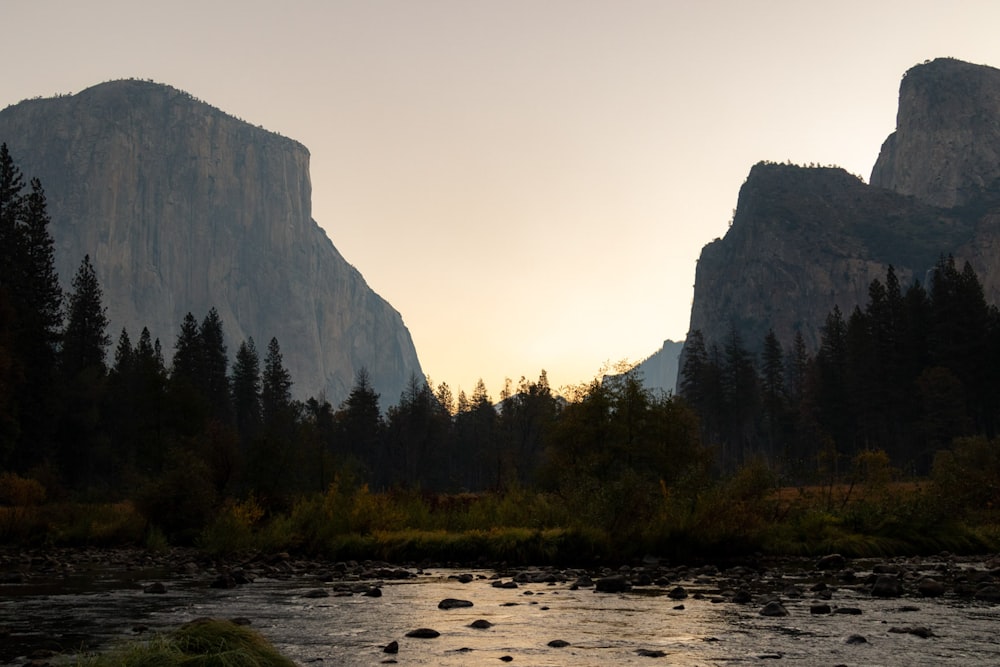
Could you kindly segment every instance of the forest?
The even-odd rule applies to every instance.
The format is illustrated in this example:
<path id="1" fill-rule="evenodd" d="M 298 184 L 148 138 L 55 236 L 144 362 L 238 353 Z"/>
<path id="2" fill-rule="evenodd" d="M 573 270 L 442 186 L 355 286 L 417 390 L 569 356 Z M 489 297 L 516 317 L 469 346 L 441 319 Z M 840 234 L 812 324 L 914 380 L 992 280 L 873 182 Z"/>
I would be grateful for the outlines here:
<path id="1" fill-rule="evenodd" d="M 38 544 L 194 545 L 212 552 L 293 549 L 344 557 L 553 560 L 633 557 L 648 551 L 679 555 L 761 550 L 802 554 L 834 549 L 855 553 L 993 548 L 998 534 L 992 512 L 1000 463 L 993 440 L 997 423 L 1000 320 L 971 268 L 942 256 L 928 289 L 916 282 L 903 292 L 892 269 L 870 288 L 868 304 L 845 317 L 836 308 L 827 318 L 815 355 L 798 338 L 788 351 L 769 333 L 758 356 L 747 349 L 734 326 L 724 345 L 706 342 L 698 331 L 689 338 L 678 395 L 651 392 L 625 363 L 600 378 L 555 393 L 542 370 L 537 380 L 508 381 L 495 402 L 481 381 L 470 396 L 416 376 L 392 404 L 375 392 L 362 368 L 347 399 L 335 407 L 322 396 L 296 401 L 278 340 L 271 338 L 261 356 L 254 339 L 240 341 L 233 356 L 217 311 L 184 317 L 168 350 L 145 329 L 112 337 L 100 286 L 89 257 L 83 258 L 67 295 L 59 286 L 44 190 L 36 178 L 27 182 L 3 144 L 0 160 L 0 542 Z"/>

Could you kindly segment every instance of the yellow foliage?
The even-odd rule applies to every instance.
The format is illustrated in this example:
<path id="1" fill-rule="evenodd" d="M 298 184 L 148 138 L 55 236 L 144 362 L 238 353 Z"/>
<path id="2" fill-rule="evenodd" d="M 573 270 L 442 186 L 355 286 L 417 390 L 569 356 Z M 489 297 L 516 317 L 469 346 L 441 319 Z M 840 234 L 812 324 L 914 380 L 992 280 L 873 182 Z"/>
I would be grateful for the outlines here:
<path id="1" fill-rule="evenodd" d="M 25 478 L 10 472 L 0 473 L 0 503 L 16 507 L 27 507 L 41 504 L 45 500 L 46 491 L 43 485 L 35 479 Z"/>

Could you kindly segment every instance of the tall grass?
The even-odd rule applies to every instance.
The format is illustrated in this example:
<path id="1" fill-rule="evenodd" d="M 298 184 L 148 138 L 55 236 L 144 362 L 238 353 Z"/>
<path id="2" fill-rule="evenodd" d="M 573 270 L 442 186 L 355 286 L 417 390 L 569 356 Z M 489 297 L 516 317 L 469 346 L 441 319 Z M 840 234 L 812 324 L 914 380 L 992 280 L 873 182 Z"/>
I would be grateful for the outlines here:
<path id="1" fill-rule="evenodd" d="M 294 662 L 282 655 L 258 633 L 244 626 L 237 625 L 229 621 L 205 618 L 192 621 L 170 634 L 158 636 L 150 640 L 131 642 L 108 652 L 92 657 L 81 662 L 82 667 L 294 667 Z"/>

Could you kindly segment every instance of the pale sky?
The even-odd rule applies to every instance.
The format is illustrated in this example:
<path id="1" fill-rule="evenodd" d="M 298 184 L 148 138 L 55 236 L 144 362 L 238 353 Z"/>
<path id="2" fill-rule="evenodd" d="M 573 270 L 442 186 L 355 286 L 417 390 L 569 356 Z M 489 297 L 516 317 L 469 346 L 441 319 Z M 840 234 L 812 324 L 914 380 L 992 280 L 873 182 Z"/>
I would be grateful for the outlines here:
<path id="1" fill-rule="evenodd" d="M 639 361 L 687 331 L 697 257 L 705 244 L 725 234 L 743 182 L 753 163 L 765 160 L 839 165 L 867 180 L 883 140 L 894 128 L 899 80 L 907 69 L 925 60 L 947 56 L 1000 67 L 1000 1 L 730 1 L 560 0 L 371 0 L 257 1 L 35 0 L 5 3 L 0 108 L 33 97 L 76 92 L 106 80 L 134 77 L 173 85 L 233 115 L 304 143 L 310 151 L 314 218 L 374 290 L 400 311 L 428 376 L 470 394 L 480 377 L 496 400 L 506 377 L 535 379 L 544 368 L 554 388 L 589 381 L 606 362 Z"/>

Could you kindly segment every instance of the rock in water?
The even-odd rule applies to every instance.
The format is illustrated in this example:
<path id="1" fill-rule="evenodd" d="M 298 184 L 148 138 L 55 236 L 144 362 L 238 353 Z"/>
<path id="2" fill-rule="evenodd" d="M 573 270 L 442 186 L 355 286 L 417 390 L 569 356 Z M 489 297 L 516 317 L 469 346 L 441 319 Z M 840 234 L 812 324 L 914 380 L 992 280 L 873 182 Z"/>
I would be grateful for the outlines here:
<path id="1" fill-rule="evenodd" d="M 169 86 L 132 79 L 101 84 L 71 96 L 25 101 L 0 111 L 0 137 L 25 175 L 40 178 L 47 196 L 58 273 L 66 289 L 85 255 L 89 254 L 104 293 L 112 337 L 125 327 L 134 342 L 144 326 L 169 349 L 188 311 L 200 321 L 213 306 L 222 319 L 230 353 L 251 336 L 261 352 L 272 337 L 278 338 L 297 399 L 318 395 L 322 390 L 334 406 L 348 396 L 358 370 L 366 367 L 373 389 L 387 400 L 400 395 L 411 376 L 424 377 L 413 344 L 399 313 L 368 287 L 360 272 L 347 262 L 312 217 L 308 150 L 302 144 L 246 123 Z M 347 219 L 336 224 L 358 224 Z"/>
<path id="2" fill-rule="evenodd" d="M 447 610 L 451 609 L 472 607 L 473 605 L 472 601 L 449 598 L 447 598 L 440 601 L 438 605 L 439 609 Z"/>

